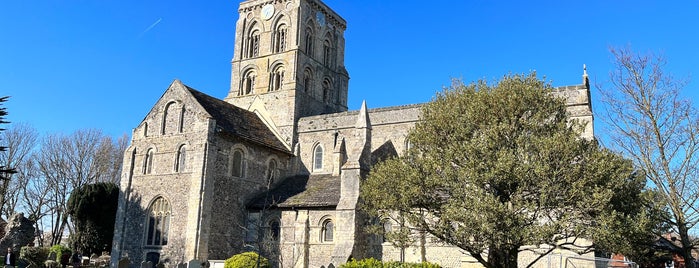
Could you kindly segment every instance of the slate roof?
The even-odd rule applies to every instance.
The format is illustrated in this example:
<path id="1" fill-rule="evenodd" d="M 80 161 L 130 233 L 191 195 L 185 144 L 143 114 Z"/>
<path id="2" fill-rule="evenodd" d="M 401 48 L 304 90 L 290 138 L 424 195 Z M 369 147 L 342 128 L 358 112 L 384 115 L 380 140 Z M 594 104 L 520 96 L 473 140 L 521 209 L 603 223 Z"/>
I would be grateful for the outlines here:
<path id="1" fill-rule="evenodd" d="M 333 207 L 337 206 L 340 198 L 340 177 L 329 174 L 316 174 L 312 175 L 298 175 L 287 178 L 270 191 L 254 198 L 247 206 L 250 209 L 262 209 L 266 206 L 281 208 L 310 208 Z"/>
<path id="2" fill-rule="evenodd" d="M 277 138 L 258 116 L 254 113 L 213 97 L 189 87 L 185 86 L 199 103 L 216 121 L 217 126 L 220 128 L 224 135 L 228 134 L 241 139 L 264 146 L 283 152 L 291 154 L 284 144 Z"/>

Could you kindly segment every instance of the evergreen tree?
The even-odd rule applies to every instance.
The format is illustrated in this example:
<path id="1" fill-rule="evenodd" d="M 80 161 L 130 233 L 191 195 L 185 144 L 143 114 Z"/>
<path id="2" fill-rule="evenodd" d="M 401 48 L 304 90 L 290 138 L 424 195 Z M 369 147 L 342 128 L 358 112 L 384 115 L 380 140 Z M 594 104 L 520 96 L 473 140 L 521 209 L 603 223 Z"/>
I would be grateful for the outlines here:
<path id="1" fill-rule="evenodd" d="M 113 183 L 99 182 L 101 183 L 87 184 L 73 191 L 68 201 L 68 211 L 73 221 L 76 230 L 71 238 L 73 248 L 81 251 L 85 255 L 93 253 L 99 254 L 103 251 L 111 251 L 112 240 L 113 236 L 119 191 L 118 187 Z"/>
<path id="2" fill-rule="evenodd" d="M 615 251 L 628 242 L 625 238 L 636 236 L 654 225 L 647 216 L 643 175 L 639 176 L 631 162 L 599 146 L 597 142 L 579 137 L 583 127 L 579 122 L 570 121 L 564 101 L 552 96 L 552 86 L 532 75 L 507 75 L 495 85 L 482 81 L 468 85 L 456 81 L 424 106 L 422 117 L 409 136 L 411 146 L 404 157 L 390 159 L 375 166 L 362 187 L 361 197 L 368 212 L 382 219 L 406 220 L 417 232 L 425 232 L 466 252 L 487 268 L 518 267 L 518 252 L 526 250 L 539 254 L 519 267 L 530 267 L 547 254 L 561 248 L 582 253 L 593 251 L 596 246 Z"/>

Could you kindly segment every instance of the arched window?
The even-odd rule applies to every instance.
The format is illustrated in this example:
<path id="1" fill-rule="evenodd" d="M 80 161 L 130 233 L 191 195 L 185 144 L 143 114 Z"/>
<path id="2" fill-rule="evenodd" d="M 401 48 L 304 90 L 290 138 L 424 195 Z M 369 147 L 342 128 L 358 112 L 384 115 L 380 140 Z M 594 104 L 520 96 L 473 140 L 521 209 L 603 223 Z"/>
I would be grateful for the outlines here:
<path id="1" fill-rule="evenodd" d="M 260 44 L 260 32 L 258 29 L 255 29 L 251 30 L 248 36 L 247 52 L 247 56 L 248 58 L 252 57 L 256 57 L 259 56 Z"/>
<path id="2" fill-rule="evenodd" d="M 146 122 L 144 122 L 143 132 L 143 136 L 146 137 L 148 137 L 148 123 Z"/>
<path id="3" fill-rule="evenodd" d="M 275 53 L 282 52 L 286 50 L 287 35 L 288 31 L 287 29 L 287 25 L 282 23 L 277 26 L 274 33 L 274 42 L 273 46 L 274 50 Z"/>
<path id="4" fill-rule="evenodd" d="M 270 91 L 276 91 L 281 89 L 283 84 L 284 76 L 284 70 L 285 72 L 283 65 L 278 65 L 278 66 L 274 68 L 274 69 L 270 75 Z"/>
<path id="5" fill-rule="evenodd" d="M 313 75 L 312 72 L 310 68 L 306 68 L 304 71 L 304 77 L 303 79 L 305 92 L 311 92 L 313 84 L 312 85 L 313 81 L 312 79 Z"/>
<path id="6" fill-rule="evenodd" d="M 328 102 L 331 101 L 332 92 L 331 88 L 332 88 L 330 81 L 328 79 L 324 79 L 322 84 L 323 96 L 323 100 L 324 102 Z"/>
<path id="7" fill-rule="evenodd" d="M 239 96 L 240 95 L 248 95 L 253 93 L 254 91 L 256 75 L 254 71 L 253 70 L 249 70 L 243 73 L 243 79 Z"/>
<path id="8" fill-rule="evenodd" d="M 175 172 L 182 172 L 186 170 L 186 149 L 185 145 L 181 145 L 178 150 L 177 153 L 175 163 Z"/>
<path id="9" fill-rule="evenodd" d="M 268 164 L 267 171 L 267 173 L 268 183 L 272 183 L 276 180 L 278 176 L 277 167 L 277 162 L 275 159 L 271 159 Z"/>
<path id="10" fill-rule="evenodd" d="M 383 222 L 383 231 L 382 242 L 388 242 L 386 238 L 386 234 L 388 234 L 392 232 L 392 224 L 390 220 L 391 219 L 385 219 Z"/>
<path id="11" fill-rule="evenodd" d="M 280 222 L 277 220 L 273 220 L 269 222 L 269 236 L 272 241 L 279 241 L 281 229 Z"/>
<path id="12" fill-rule="evenodd" d="M 174 120 L 177 120 L 181 117 L 177 114 L 181 114 L 181 110 L 179 113 L 176 109 L 176 102 L 168 102 L 165 106 L 163 113 L 161 128 L 161 134 L 163 135 L 175 132 L 176 128 L 179 124 Z"/>
<path id="13" fill-rule="evenodd" d="M 332 56 L 333 47 L 329 35 L 327 35 L 323 43 L 323 61 L 326 66 L 331 66 L 333 57 Z"/>
<path id="14" fill-rule="evenodd" d="M 323 168 L 323 150 L 322 146 L 318 145 L 317 145 L 314 150 L 313 169 L 315 171 L 321 171 Z"/>
<path id="15" fill-rule="evenodd" d="M 308 56 L 313 57 L 314 41 L 314 33 L 312 28 L 311 27 L 307 27 L 305 31 L 305 50 Z"/>
<path id="16" fill-rule="evenodd" d="M 333 220 L 328 219 L 323 222 L 321 232 L 321 241 L 324 242 L 331 242 L 333 241 L 334 231 L 334 225 L 332 221 Z"/>
<path id="17" fill-rule="evenodd" d="M 157 197 L 150 205 L 148 209 L 148 215 L 146 224 L 147 228 L 146 246 L 162 246 L 167 245 L 168 239 L 168 235 L 171 212 L 169 202 L 162 197 Z"/>
<path id="18" fill-rule="evenodd" d="M 144 157 L 143 168 L 143 174 L 151 174 L 153 158 L 153 149 L 148 149 Z"/>
<path id="19" fill-rule="evenodd" d="M 234 149 L 233 152 L 230 165 L 231 173 L 230 171 L 231 176 L 242 178 L 244 175 L 244 154 L 242 150 L 238 149 Z"/>

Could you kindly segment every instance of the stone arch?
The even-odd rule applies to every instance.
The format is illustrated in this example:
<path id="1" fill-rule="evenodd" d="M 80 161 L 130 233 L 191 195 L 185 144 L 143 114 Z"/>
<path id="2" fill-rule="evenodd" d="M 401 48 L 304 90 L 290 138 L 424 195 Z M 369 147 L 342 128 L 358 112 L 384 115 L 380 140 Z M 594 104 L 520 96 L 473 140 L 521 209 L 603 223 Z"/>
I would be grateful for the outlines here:
<path id="1" fill-rule="evenodd" d="M 267 180 L 267 182 L 271 184 L 275 182 L 279 179 L 280 179 L 280 163 L 279 159 L 275 156 L 270 156 L 265 163 L 266 168 L 265 171 L 265 176 Z"/>
<path id="2" fill-rule="evenodd" d="M 290 37 L 289 33 L 290 25 L 289 21 L 284 14 L 280 14 L 273 20 L 272 44 L 271 42 L 272 51 L 275 53 L 283 52 L 287 50 L 289 42 L 289 37 Z"/>
<path id="3" fill-rule="evenodd" d="M 326 31 L 326 32 L 323 37 L 323 55 L 322 61 L 325 66 L 330 67 L 334 64 L 335 60 L 335 49 L 336 45 L 335 43 L 335 39 L 333 35 L 330 31 Z"/>
<path id="4" fill-rule="evenodd" d="M 189 159 L 187 151 L 189 146 L 185 143 L 182 143 L 177 146 L 177 150 L 175 154 L 174 169 L 175 172 L 183 172 L 187 171 L 189 162 Z"/>
<path id="5" fill-rule="evenodd" d="M 304 67 L 303 78 L 304 92 L 309 93 L 307 94 L 312 94 L 314 82 L 314 74 L 313 69 L 312 67 L 308 65 Z"/>
<path id="6" fill-rule="evenodd" d="M 332 243 L 334 240 L 334 235 L 336 227 L 336 223 L 333 216 L 327 215 L 326 215 L 322 217 L 318 223 L 319 228 L 320 227 L 319 237 L 319 241 L 322 243 Z"/>
<path id="7" fill-rule="evenodd" d="M 314 45 L 316 37 L 315 38 L 316 33 L 316 29 L 315 24 L 313 19 L 308 19 L 306 23 L 306 26 L 303 33 L 304 39 L 304 50 L 309 57 L 314 58 Z"/>
<path id="8" fill-rule="evenodd" d="M 249 156 L 249 149 L 245 146 L 241 144 L 235 144 L 230 150 L 229 156 L 228 173 L 229 176 L 240 178 L 246 178 L 247 163 L 247 159 Z"/>
<path id="9" fill-rule="evenodd" d="M 330 77 L 324 77 L 321 85 L 322 87 L 322 100 L 327 103 L 332 102 L 335 90 L 332 81 Z"/>
<path id="10" fill-rule="evenodd" d="M 277 91 L 282 89 L 284 81 L 286 70 L 285 65 L 286 67 L 286 62 L 282 60 L 277 60 L 271 64 L 270 72 L 269 77 L 270 81 L 269 82 L 269 91 Z"/>
<path id="11" fill-rule="evenodd" d="M 168 244 L 169 227 L 171 220 L 172 212 L 172 208 L 168 199 L 162 195 L 157 195 L 150 201 L 146 211 L 147 215 L 145 220 L 144 241 L 146 246 L 164 246 Z"/>
<path id="12" fill-rule="evenodd" d="M 179 132 L 180 118 L 181 111 L 180 107 L 181 101 L 177 100 L 169 100 L 165 105 L 163 109 L 161 125 L 161 135 L 165 135 L 170 133 Z"/>
<path id="13" fill-rule="evenodd" d="M 143 157 L 142 166 L 142 174 L 146 175 L 151 174 L 152 174 L 153 166 L 154 159 L 157 152 L 157 148 L 155 146 L 151 145 L 146 149 Z"/>
<path id="14" fill-rule="evenodd" d="M 261 42 L 261 38 L 262 34 L 265 30 L 264 28 L 264 24 L 259 22 L 255 20 L 253 20 L 250 22 L 244 37 L 245 41 L 244 52 L 244 58 L 249 58 L 256 57 L 260 55 Z"/>
<path id="15" fill-rule="evenodd" d="M 241 73 L 240 87 L 238 96 L 254 94 L 255 85 L 257 77 L 257 67 L 245 67 Z"/>
<path id="16" fill-rule="evenodd" d="M 282 227 L 282 222 L 280 217 L 276 216 L 270 216 L 265 219 L 265 223 L 264 227 L 267 229 L 265 233 L 265 236 L 270 238 L 271 241 L 279 241 L 281 237 Z"/>

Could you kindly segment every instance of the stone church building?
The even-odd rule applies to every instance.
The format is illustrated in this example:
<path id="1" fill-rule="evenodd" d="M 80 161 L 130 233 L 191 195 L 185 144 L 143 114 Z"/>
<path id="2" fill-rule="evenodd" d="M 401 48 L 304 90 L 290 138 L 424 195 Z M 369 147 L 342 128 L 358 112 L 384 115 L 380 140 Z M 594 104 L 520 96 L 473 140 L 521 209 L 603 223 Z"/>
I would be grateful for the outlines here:
<path id="1" fill-rule="evenodd" d="M 347 111 L 349 73 L 344 66 L 345 30 L 348 22 L 319 0 L 248 0 L 240 3 L 232 65 L 230 91 L 224 100 L 209 96 L 175 79 L 133 131 L 131 143 L 124 156 L 123 171 L 112 254 L 112 268 L 120 258 L 128 257 L 134 266 L 142 261 L 163 262 L 169 267 L 192 260 L 223 260 L 235 254 L 258 249 L 277 267 L 336 267 L 351 258 L 373 257 L 388 260 L 397 260 L 404 254 L 406 261 L 421 261 L 421 256 L 447 267 L 462 267 L 473 261 L 457 249 L 431 240 L 426 245 L 400 250 L 363 228 L 375 221 L 366 218 L 357 206 L 360 184 L 373 164 L 389 156 L 400 155 L 408 147 L 407 133 L 419 118 L 421 104 L 370 109 L 363 103 L 359 111 Z M 584 136 L 592 137 L 593 133 L 588 80 L 584 75 L 583 84 L 558 88 L 556 93 L 566 98 L 572 116 L 588 123 Z"/>

